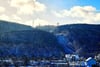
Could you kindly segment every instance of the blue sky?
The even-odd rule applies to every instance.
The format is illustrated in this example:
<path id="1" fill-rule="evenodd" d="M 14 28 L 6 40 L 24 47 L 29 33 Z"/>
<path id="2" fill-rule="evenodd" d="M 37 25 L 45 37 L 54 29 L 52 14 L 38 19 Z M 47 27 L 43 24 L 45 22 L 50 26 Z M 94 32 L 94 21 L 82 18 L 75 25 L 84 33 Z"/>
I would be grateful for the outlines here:
<path id="1" fill-rule="evenodd" d="M 100 9 L 100 0 L 37 0 L 40 2 L 45 4 L 51 8 L 60 9 L 69 9 L 74 6 L 91 6 L 96 7 L 99 11 Z"/>
<path id="2" fill-rule="evenodd" d="M 86 5 L 90 5 L 97 8 L 99 11 L 100 9 L 100 0 L 79 0 L 79 5 L 86 6 Z"/>
<path id="3" fill-rule="evenodd" d="M 14 22 L 28 25 L 32 25 L 34 22 L 34 26 L 41 25 L 57 25 L 55 24 L 59 22 L 59 24 L 63 25 L 64 24 L 74 24 L 79 23 L 79 24 L 83 23 L 88 24 L 100 24 L 100 4 L 99 6 L 100 0 L 0 0 L 0 20 L 5 20 Z"/>

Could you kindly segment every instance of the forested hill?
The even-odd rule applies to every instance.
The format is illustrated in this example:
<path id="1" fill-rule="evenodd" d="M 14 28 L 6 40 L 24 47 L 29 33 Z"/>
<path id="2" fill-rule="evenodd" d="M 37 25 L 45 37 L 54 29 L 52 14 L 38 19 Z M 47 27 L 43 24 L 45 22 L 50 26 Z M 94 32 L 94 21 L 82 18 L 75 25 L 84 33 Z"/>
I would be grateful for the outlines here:
<path id="1" fill-rule="evenodd" d="M 69 25 L 63 25 L 58 27 L 56 31 L 56 34 L 58 34 L 58 33 L 63 35 L 65 39 L 66 43 L 65 44 L 66 46 L 75 47 L 72 49 L 75 49 L 75 53 L 80 55 L 83 56 L 93 56 L 99 53 L 100 53 L 100 25 L 96 25 L 86 24 L 73 24 Z"/>
<path id="2" fill-rule="evenodd" d="M 12 56 L 21 57 L 25 56 L 27 57 L 42 58 L 58 58 L 64 56 L 64 53 L 63 49 L 59 44 L 56 38 L 56 36 L 53 36 L 55 35 L 48 32 L 42 31 L 37 29 L 33 29 L 32 27 L 24 25 L 22 25 L 15 23 L 8 22 L 4 21 L 0 21 L 0 32 L 3 32 L 0 35 L 0 55 L 1 57 Z"/>
<path id="3" fill-rule="evenodd" d="M 20 24 L 12 22 L 0 20 L 0 33 L 13 31 L 26 30 L 31 30 L 34 29 L 30 26 Z"/>
<path id="4" fill-rule="evenodd" d="M 24 25 L 11 22 L 4 21 L 0 21 L 0 56 L 15 56 L 19 57 L 20 56 L 35 57 L 39 57 L 52 58 L 56 57 L 56 58 L 64 56 L 66 54 L 78 54 L 82 56 L 87 56 L 85 57 L 93 56 L 99 53 L 100 53 L 100 25 L 83 24 L 79 24 L 63 25 L 57 27 L 53 26 L 42 26 L 42 29 L 40 29 L 41 27 L 33 29 L 31 26 Z M 48 29 L 45 29 L 46 28 Z M 50 33 L 51 32 L 53 33 Z"/>

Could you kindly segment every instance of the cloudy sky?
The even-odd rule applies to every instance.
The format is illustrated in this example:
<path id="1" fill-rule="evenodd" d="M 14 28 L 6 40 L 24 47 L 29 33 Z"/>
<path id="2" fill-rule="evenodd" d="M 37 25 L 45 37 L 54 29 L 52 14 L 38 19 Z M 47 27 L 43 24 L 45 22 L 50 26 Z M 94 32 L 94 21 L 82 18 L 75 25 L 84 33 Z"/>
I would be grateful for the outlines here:
<path id="1" fill-rule="evenodd" d="M 5 20 L 14 22 L 28 25 L 32 25 L 36 26 L 40 24 L 41 25 L 46 25 L 50 24 L 51 25 L 56 25 L 59 21 L 59 24 L 72 24 L 79 23 L 96 24 L 100 24 L 100 4 L 99 6 L 100 0 L 0 0 L 0 20 Z"/>

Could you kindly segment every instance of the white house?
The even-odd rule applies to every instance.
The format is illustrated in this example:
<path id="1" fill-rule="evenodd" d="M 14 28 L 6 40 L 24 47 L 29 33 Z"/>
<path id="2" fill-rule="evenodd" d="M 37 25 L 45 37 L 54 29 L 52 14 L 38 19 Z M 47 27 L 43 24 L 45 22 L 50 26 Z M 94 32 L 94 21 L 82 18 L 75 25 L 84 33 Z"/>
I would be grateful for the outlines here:
<path id="1" fill-rule="evenodd" d="M 96 60 L 91 57 L 90 56 L 87 60 L 86 58 L 86 63 L 85 63 L 87 67 L 92 67 L 92 65 L 96 64 Z"/>

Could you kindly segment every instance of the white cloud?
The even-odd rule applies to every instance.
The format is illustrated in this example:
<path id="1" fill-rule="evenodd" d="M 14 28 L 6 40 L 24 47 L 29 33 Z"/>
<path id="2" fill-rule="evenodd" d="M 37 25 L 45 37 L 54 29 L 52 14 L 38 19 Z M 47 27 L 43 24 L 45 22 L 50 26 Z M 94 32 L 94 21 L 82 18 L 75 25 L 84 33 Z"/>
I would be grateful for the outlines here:
<path id="1" fill-rule="evenodd" d="M 1 13 L 5 12 L 5 8 L 0 6 L 0 13 Z"/>
<path id="2" fill-rule="evenodd" d="M 41 26 L 48 25 L 53 25 L 51 23 L 46 20 L 38 18 L 35 20 L 34 21 L 34 25 L 35 27 L 41 25 Z"/>
<path id="3" fill-rule="evenodd" d="M 13 16 L 12 14 L 13 19 L 16 20 L 20 20 L 22 19 L 18 16 L 14 14 Z"/>
<path id="4" fill-rule="evenodd" d="M 20 23 L 21 23 L 22 19 L 21 21 L 21 18 L 16 15 L 12 15 L 10 16 L 3 14 L 0 15 L 0 20 L 4 20 L 13 22 Z"/>
<path id="5" fill-rule="evenodd" d="M 3 14 L 1 15 L 0 16 L 0 20 L 9 20 L 9 17 L 7 15 Z"/>
<path id="6" fill-rule="evenodd" d="M 20 24 L 22 24 L 29 25 L 33 27 L 40 26 L 38 25 L 42 26 L 49 25 L 53 25 L 51 23 L 44 19 L 36 18 L 38 19 L 32 20 L 28 20 L 23 23 Z M 18 22 L 17 21 L 17 23 L 18 23 Z M 20 23 L 20 22 L 19 21 L 19 23 Z"/>
<path id="7" fill-rule="evenodd" d="M 42 13 L 46 13 L 44 12 L 41 11 L 43 11 L 47 10 L 46 9 L 46 6 L 45 5 L 41 3 L 36 0 L 7 0 L 6 2 L 3 0 L 2 1 L 0 0 L 2 2 L 3 2 L 4 5 L 1 5 L 0 3 L 0 20 L 4 20 L 13 22 L 27 25 L 31 25 L 32 27 L 32 23 L 35 22 L 34 25 L 35 26 L 40 25 L 38 24 L 43 25 L 47 25 L 48 23 L 48 21 L 43 19 L 35 19 L 40 17 L 38 16 L 42 14 L 40 13 L 42 12 Z"/>
<path id="8" fill-rule="evenodd" d="M 17 8 L 18 12 L 18 14 L 33 14 L 35 12 L 45 11 L 46 7 L 45 5 L 35 0 L 11 0 L 10 3 L 11 6 Z"/>
<path id="9" fill-rule="evenodd" d="M 40 24 L 41 25 L 56 25 L 57 21 L 58 22 L 61 24 L 65 24 L 80 23 L 90 23 L 99 24 L 100 22 L 100 12 L 98 12 L 98 11 L 95 7 L 89 6 L 82 6 L 84 7 L 79 6 L 75 6 L 68 10 L 67 9 L 61 10 L 58 9 L 57 11 L 52 8 L 50 8 L 50 7 L 43 4 L 44 3 L 39 2 L 39 0 L 5 0 L 7 1 L 3 0 L 0 0 L 0 20 L 5 20 L 14 22 L 28 25 L 33 25 L 33 21 L 34 22 L 34 26 L 36 26 Z M 53 10 L 54 11 L 52 15 L 51 10 Z"/>
<path id="10" fill-rule="evenodd" d="M 83 7 L 79 6 L 75 6 L 73 7 L 69 10 L 63 10 L 59 12 L 55 11 L 53 13 L 56 17 L 63 18 L 71 19 L 70 20 L 69 24 L 70 23 L 90 23 L 91 24 L 100 23 L 100 13 L 96 12 L 96 8 L 91 6 L 85 6 Z"/>

